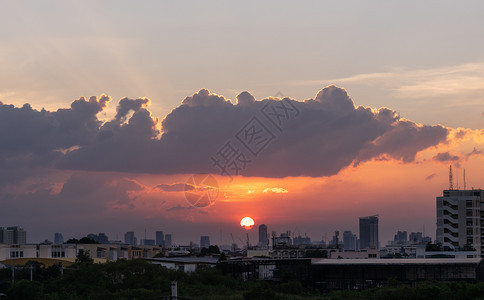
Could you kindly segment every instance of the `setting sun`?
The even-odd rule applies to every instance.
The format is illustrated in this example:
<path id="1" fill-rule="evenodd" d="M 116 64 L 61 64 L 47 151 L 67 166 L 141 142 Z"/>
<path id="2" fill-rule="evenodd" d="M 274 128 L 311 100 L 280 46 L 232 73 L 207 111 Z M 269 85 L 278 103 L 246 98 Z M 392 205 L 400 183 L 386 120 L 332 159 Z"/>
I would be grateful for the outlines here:
<path id="1" fill-rule="evenodd" d="M 249 230 L 253 227 L 255 223 L 253 219 L 250 217 L 244 217 L 240 222 L 240 224 L 244 229 Z"/>

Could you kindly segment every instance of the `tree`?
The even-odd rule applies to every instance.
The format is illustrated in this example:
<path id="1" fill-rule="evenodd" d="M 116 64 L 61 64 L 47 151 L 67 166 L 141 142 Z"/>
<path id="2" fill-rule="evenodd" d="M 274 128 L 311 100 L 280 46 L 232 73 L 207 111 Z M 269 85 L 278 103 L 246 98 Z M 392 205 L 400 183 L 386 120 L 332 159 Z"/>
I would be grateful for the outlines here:
<path id="1" fill-rule="evenodd" d="M 7 294 L 9 299 L 29 300 L 30 299 L 34 300 L 45 299 L 43 290 L 43 286 L 40 282 L 34 281 L 20 280 L 22 281 L 15 282 L 9 290 Z"/>
<path id="2" fill-rule="evenodd" d="M 207 248 L 202 248 L 200 251 L 200 256 L 210 255 L 215 254 L 219 254 L 220 252 L 220 250 L 218 246 L 216 245 L 211 245 Z"/>
<path id="3" fill-rule="evenodd" d="M 220 256 L 218 260 L 218 262 L 222 261 L 226 261 L 227 259 L 227 257 L 225 253 L 223 251 L 222 253 L 221 251 Z"/>
<path id="4" fill-rule="evenodd" d="M 220 250 L 218 246 L 216 245 L 210 245 L 208 248 L 208 252 L 212 254 L 219 254 L 220 252 Z"/>
<path id="5" fill-rule="evenodd" d="M 98 244 L 100 243 L 91 238 L 86 237 L 82 237 L 80 240 L 73 238 L 70 239 L 66 241 L 66 244 Z"/>
<path id="6" fill-rule="evenodd" d="M 441 245 L 439 244 L 433 244 L 429 242 L 430 243 L 427 243 L 426 247 L 426 251 L 442 251 Z"/>
<path id="7" fill-rule="evenodd" d="M 90 254 L 91 253 L 87 250 L 80 249 L 76 257 L 75 263 L 79 265 L 84 265 L 91 264 L 95 261 L 91 258 Z"/>

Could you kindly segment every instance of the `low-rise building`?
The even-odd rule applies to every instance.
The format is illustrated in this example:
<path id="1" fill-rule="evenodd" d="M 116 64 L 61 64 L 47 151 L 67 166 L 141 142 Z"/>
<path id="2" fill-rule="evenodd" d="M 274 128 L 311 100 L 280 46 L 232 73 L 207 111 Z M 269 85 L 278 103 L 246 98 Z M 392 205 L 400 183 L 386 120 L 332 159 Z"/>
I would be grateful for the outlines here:
<path id="1" fill-rule="evenodd" d="M 111 261 L 119 259 L 152 258 L 163 250 L 158 246 L 135 246 L 119 244 L 63 244 L 59 245 L 45 244 L 10 245 L 0 244 L 0 261 L 19 258 L 45 258 L 68 259 L 75 259 L 80 250 L 88 251 L 92 259 L 100 259 L 104 261 Z"/>

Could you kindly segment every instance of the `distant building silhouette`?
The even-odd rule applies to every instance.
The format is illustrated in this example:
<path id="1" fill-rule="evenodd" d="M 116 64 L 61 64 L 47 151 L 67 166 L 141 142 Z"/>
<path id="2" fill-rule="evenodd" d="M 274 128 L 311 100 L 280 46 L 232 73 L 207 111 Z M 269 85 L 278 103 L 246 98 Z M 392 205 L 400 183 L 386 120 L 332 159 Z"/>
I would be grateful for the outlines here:
<path id="1" fill-rule="evenodd" d="M 344 231 L 343 234 L 343 246 L 345 251 L 354 251 L 358 250 L 357 247 L 357 238 L 356 234 L 353 234 L 352 231 Z"/>
<path id="2" fill-rule="evenodd" d="M 208 248 L 210 245 L 210 240 L 209 236 L 201 236 L 200 239 L 200 248 Z"/>
<path id="3" fill-rule="evenodd" d="M 107 236 L 103 233 L 99 233 L 98 235 L 94 234 L 90 233 L 92 234 L 88 234 L 87 237 L 99 243 L 100 244 L 109 244 L 109 240 Z"/>
<path id="4" fill-rule="evenodd" d="M 6 228 L 0 227 L 0 244 L 4 244 L 11 245 L 13 244 L 18 245 L 25 245 L 27 239 L 26 235 L 27 235 L 26 231 L 22 228 L 18 226 L 11 226 L 13 227 L 8 227 Z"/>
<path id="5" fill-rule="evenodd" d="M 290 236 L 290 231 L 285 232 L 287 233 L 281 233 L 280 236 L 277 236 L 275 232 L 272 232 L 272 244 L 273 248 L 283 247 L 287 247 L 292 245 L 292 240 Z"/>
<path id="6" fill-rule="evenodd" d="M 137 240 L 134 234 L 134 232 L 130 231 L 132 232 L 126 232 L 124 236 L 125 243 L 129 245 L 137 245 Z"/>
<path id="7" fill-rule="evenodd" d="M 311 238 L 307 236 L 302 237 L 304 236 L 299 235 L 299 236 L 293 238 L 293 245 L 310 245 L 311 243 Z"/>
<path id="8" fill-rule="evenodd" d="M 172 247 L 172 234 L 166 234 L 165 237 L 165 246 L 168 247 Z"/>
<path id="9" fill-rule="evenodd" d="M 259 224 L 259 241 L 258 245 L 264 247 L 268 247 L 269 243 L 269 239 L 267 230 L 267 226 L 265 224 L 261 224 L 260 226 Z"/>
<path id="10" fill-rule="evenodd" d="M 360 249 L 371 248 L 379 248 L 378 227 L 378 222 L 379 220 L 377 215 L 373 216 L 361 217 L 359 219 L 360 243 Z"/>
<path id="11" fill-rule="evenodd" d="M 343 246 L 344 246 L 342 242 L 340 241 L 339 236 L 339 232 L 340 231 L 336 230 L 334 236 L 333 236 L 331 241 L 330 242 L 330 246 L 335 248 L 340 249 L 342 245 Z"/>
<path id="12" fill-rule="evenodd" d="M 396 235 L 394 237 L 394 243 L 397 244 L 406 244 L 407 242 L 407 231 L 398 231 Z"/>
<path id="13" fill-rule="evenodd" d="M 155 246 L 155 240 L 153 239 L 141 239 L 141 245 L 148 246 Z"/>
<path id="14" fill-rule="evenodd" d="M 60 233 L 56 232 L 54 238 L 54 244 L 59 245 L 64 243 L 64 239 L 62 233 Z"/>
<path id="15" fill-rule="evenodd" d="M 165 239 L 164 234 L 164 232 L 162 231 L 156 231 L 156 245 L 161 246 L 165 245 L 164 244 Z"/>

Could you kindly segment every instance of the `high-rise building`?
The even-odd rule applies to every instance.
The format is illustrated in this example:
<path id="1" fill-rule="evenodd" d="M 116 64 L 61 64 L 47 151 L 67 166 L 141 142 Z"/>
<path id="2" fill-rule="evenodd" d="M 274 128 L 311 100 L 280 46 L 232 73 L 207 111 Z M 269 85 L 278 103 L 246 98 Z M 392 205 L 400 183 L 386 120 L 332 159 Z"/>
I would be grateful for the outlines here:
<path id="1" fill-rule="evenodd" d="M 109 240 L 108 236 L 104 233 L 99 233 L 98 235 L 98 239 L 97 241 L 101 244 L 109 244 Z"/>
<path id="2" fill-rule="evenodd" d="M 260 226 L 259 224 L 259 246 L 268 247 L 269 243 L 268 235 L 267 231 L 267 227 L 265 224 L 261 224 Z"/>
<path id="3" fill-rule="evenodd" d="M 330 240 L 330 244 L 331 246 L 339 249 L 341 244 L 340 240 L 339 239 L 339 232 L 340 231 L 336 230 L 334 236 L 333 235 L 331 242 Z"/>
<path id="4" fill-rule="evenodd" d="M 137 240 L 134 234 L 134 232 L 126 232 L 124 236 L 125 243 L 131 245 L 137 245 Z"/>
<path id="5" fill-rule="evenodd" d="M 411 232 L 409 238 L 411 243 L 419 243 L 423 241 L 423 236 L 422 232 Z"/>
<path id="6" fill-rule="evenodd" d="M 0 228 L 0 243 L 9 245 L 14 244 L 14 237 L 13 230 L 1 227 Z"/>
<path id="7" fill-rule="evenodd" d="M 397 244 L 403 244 L 407 243 L 407 231 L 398 231 L 396 235 L 394 237 L 394 243 Z"/>
<path id="8" fill-rule="evenodd" d="M 304 236 L 299 235 L 299 236 L 293 238 L 293 245 L 310 245 L 311 243 L 311 238 L 307 236 L 302 237 Z"/>
<path id="9" fill-rule="evenodd" d="M 165 237 L 165 246 L 167 247 L 171 247 L 172 245 L 172 235 L 170 234 L 166 234 Z"/>
<path id="10" fill-rule="evenodd" d="M 165 237 L 164 236 L 164 232 L 162 231 L 156 231 L 156 245 L 161 246 L 165 245 L 164 244 Z"/>
<path id="11" fill-rule="evenodd" d="M 141 239 L 141 243 L 140 243 L 141 245 L 150 246 L 155 246 L 155 240 L 153 239 Z"/>
<path id="12" fill-rule="evenodd" d="M 22 228 L 18 226 L 14 226 L 5 228 L 0 227 L 0 243 L 12 245 L 13 244 L 19 245 L 23 245 L 26 244 L 27 237 L 26 236 L 26 231 Z"/>
<path id="13" fill-rule="evenodd" d="M 200 241 L 200 248 L 208 248 L 210 245 L 210 240 L 209 236 L 201 236 Z"/>
<path id="14" fill-rule="evenodd" d="M 373 215 L 375 216 L 360 217 L 359 220 L 360 244 L 360 249 L 371 248 L 377 248 L 377 250 L 379 246 L 378 229 L 378 215 Z"/>
<path id="15" fill-rule="evenodd" d="M 437 221 L 436 239 L 441 243 L 444 249 L 473 248 L 477 251 L 479 256 L 484 250 L 484 236 L 480 234 L 482 229 L 484 232 L 484 209 L 480 209 L 484 204 L 484 190 L 478 189 L 476 190 L 443 190 L 443 196 L 436 197 Z"/>
<path id="16" fill-rule="evenodd" d="M 64 239 L 62 233 L 60 233 L 56 232 L 54 238 L 54 244 L 59 245 L 59 244 L 63 244 L 64 243 Z"/>
<path id="17" fill-rule="evenodd" d="M 352 231 L 344 231 L 343 234 L 343 242 L 344 250 L 347 251 L 356 251 L 357 249 L 357 238 L 356 234 L 353 234 Z"/>
<path id="18" fill-rule="evenodd" d="M 89 238 L 99 243 L 100 244 L 109 244 L 109 240 L 106 234 L 104 233 L 100 233 L 96 235 L 96 234 L 91 233 L 87 235 L 87 238 Z"/>

